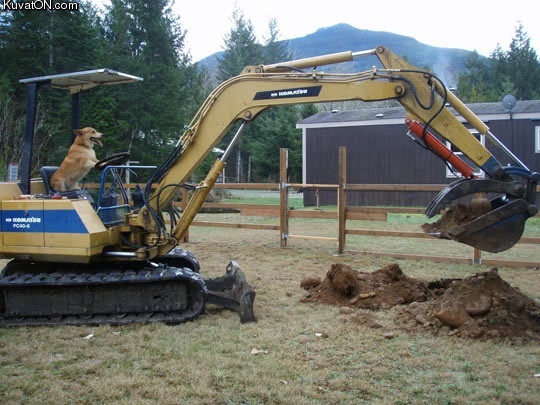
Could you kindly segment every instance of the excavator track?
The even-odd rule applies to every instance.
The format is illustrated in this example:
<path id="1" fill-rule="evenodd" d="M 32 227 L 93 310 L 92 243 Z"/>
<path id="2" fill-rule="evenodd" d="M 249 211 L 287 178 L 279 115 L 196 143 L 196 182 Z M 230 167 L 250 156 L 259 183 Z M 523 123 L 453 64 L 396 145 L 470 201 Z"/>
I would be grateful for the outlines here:
<path id="1" fill-rule="evenodd" d="M 88 325 L 107 324 L 118 325 L 134 323 L 164 322 L 170 324 L 175 324 L 191 320 L 204 311 L 208 292 L 204 281 L 199 274 L 186 267 L 180 268 L 161 263 L 152 263 L 136 270 L 126 270 L 82 273 L 74 272 L 39 272 L 54 267 L 51 263 L 42 266 L 38 263 L 27 263 L 32 270 L 29 274 L 19 271 L 26 266 L 15 260 L 12 266 L 8 265 L 0 278 L 0 327 L 51 325 Z M 67 268 L 59 264 L 58 268 Z"/>

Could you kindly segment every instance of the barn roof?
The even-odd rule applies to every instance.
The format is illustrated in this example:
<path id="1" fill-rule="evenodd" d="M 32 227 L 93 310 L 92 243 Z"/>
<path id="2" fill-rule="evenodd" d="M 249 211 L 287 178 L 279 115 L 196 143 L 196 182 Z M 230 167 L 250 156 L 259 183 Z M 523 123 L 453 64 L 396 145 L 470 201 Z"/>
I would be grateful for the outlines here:
<path id="1" fill-rule="evenodd" d="M 368 125 L 388 125 L 396 123 L 402 124 L 405 118 L 405 111 L 403 107 L 400 106 L 396 107 L 389 107 L 367 108 L 359 110 L 347 111 L 326 111 L 315 114 L 300 121 L 297 125 L 298 128 L 309 127 Z M 485 121 L 498 119 L 501 120 L 509 118 L 509 113 L 500 101 L 496 103 L 475 103 L 466 105 L 480 118 Z M 518 101 L 512 111 L 512 117 L 515 119 L 540 119 L 540 100 L 528 100 L 526 101 Z M 451 107 L 450 111 L 455 111 Z"/>

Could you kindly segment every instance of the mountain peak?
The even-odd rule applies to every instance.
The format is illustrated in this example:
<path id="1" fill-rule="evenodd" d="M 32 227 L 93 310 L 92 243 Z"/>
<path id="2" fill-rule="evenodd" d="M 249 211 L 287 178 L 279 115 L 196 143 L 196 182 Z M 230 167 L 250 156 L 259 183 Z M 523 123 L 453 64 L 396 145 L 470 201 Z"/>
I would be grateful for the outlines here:
<path id="1" fill-rule="evenodd" d="M 344 51 L 360 51 L 373 49 L 381 45 L 388 48 L 398 55 L 405 58 L 415 66 L 431 70 L 449 86 L 454 86 L 457 81 L 458 74 L 465 69 L 464 62 L 471 52 L 465 50 L 436 47 L 421 43 L 412 37 L 381 31 L 375 31 L 360 29 L 345 23 L 339 23 L 332 26 L 319 28 L 314 32 L 305 36 L 281 41 L 287 43 L 294 60 L 304 58 L 334 53 Z M 330 66 L 324 70 L 346 73 L 368 70 L 373 66 L 374 60 L 370 58 L 362 58 L 341 66 Z M 218 64 L 216 58 L 221 53 L 217 53 L 200 61 L 201 64 L 207 66 L 210 71 Z"/>

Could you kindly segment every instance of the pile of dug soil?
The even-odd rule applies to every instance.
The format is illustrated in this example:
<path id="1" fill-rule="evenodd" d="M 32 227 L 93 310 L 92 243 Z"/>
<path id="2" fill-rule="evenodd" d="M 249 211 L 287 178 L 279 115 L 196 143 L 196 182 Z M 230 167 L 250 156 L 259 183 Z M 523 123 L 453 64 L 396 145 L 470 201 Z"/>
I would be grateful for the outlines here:
<path id="1" fill-rule="evenodd" d="M 321 281 L 315 277 L 308 277 L 301 281 L 301 286 L 309 291 L 301 301 L 308 302 L 315 301 L 338 306 L 353 306 L 359 308 L 376 310 L 381 309 L 388 309 L 396 305 L 405 304 L 427 300 L 430 292 L 424 282 L 407 277 L 397 264 L 391 264 L 382 269 L 370 273 L 357 271 L 344 264 L 333 264 L 325 279 Z M 306 279 L 314 280 L 306 287 Z"/>
<path id="2" fill-rule="evenodd" d="M 445 279 L 429 282 L 423 281 L 406 276 L 397 264 L 392 264 L 371 273 L 357 271 L 344 264 L 333 264 L 323 280 L 315 276 L 305 277 L 300 284 L 307 291 L 301 302 L 318 302 L 348 308 L 352 314 L 358 308 L 373 310 L 393 309 L 395 325 L 410 331 L 427 330 L 434 334 L 456 335 L 465 338 L 482 338 L 486 339 L 519 341 L 540 340 L 540 305 L 500 278 L 496 268 L 462 279 Z"/>

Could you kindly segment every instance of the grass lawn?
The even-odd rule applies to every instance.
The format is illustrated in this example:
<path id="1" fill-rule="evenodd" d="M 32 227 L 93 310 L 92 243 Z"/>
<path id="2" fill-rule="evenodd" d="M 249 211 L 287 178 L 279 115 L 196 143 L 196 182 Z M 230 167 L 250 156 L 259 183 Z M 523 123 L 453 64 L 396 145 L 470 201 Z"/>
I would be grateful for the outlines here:
<path id="1" fill-rule="evenodd" d="M 516 343 L 461 338 L 450 334 L 435 336 L 427 331 L 406 331 L 401 328 L 393 310 L 368 311 L 359 309 L 352 315 L 345 315 L 335 306 L 300 302 L 305 293 L 299 283 L 306 274 L 324 276 L 332 264 L 339 262 L 361 271 L 374 271 L 395 261 L 408 276 L 430 280 L 453 277 L 461 278 L 489 268 L 481 265 L 404 260 L 358 254 L 337 255 L 335 242 L 296 239 L 280 249 L 277 231 L 192 227 L 189 244 L 184 245 L 200 258 L 204 277 L 222 276 L 228 260 L 237 260 L 257 292 L 255 307 L 258 323 L 240 324 L 236 313 L 209 306 L 204 315 L 189 323 L 173 326 L 158 324 L 115 327 L 104 326 L 12 328 L 0 330 L 0 401 L 4 404 L 83 403 L 150 404 L 439 404 L 537 404 L 540 391 L 540 346 L 537 341 Z M 446 254 L 462 254 L 463 246 L 453 242 L 371 237 L 351 237 L 347 246 L 355 248 L 439 251 Z M 540 303 L 540 272 L 533 268 L 499 268 L 500 277 Z M 291 224 L 297 233 L 335 235 L 335 221 L 298 219 Z M 416 227 L 416 217 L 399 215 L 384 226 Z M 371 328 L 354 320 L 369 315 L 382 327 Z M 253 217 L 240 218 L 240 214 L 218 214 L 221 219 L 256 221 Z M 523 245 L 529 257 L 538 257 L 536 245 Z M 537 223 L 530 232 L 538 235 Z"/>

